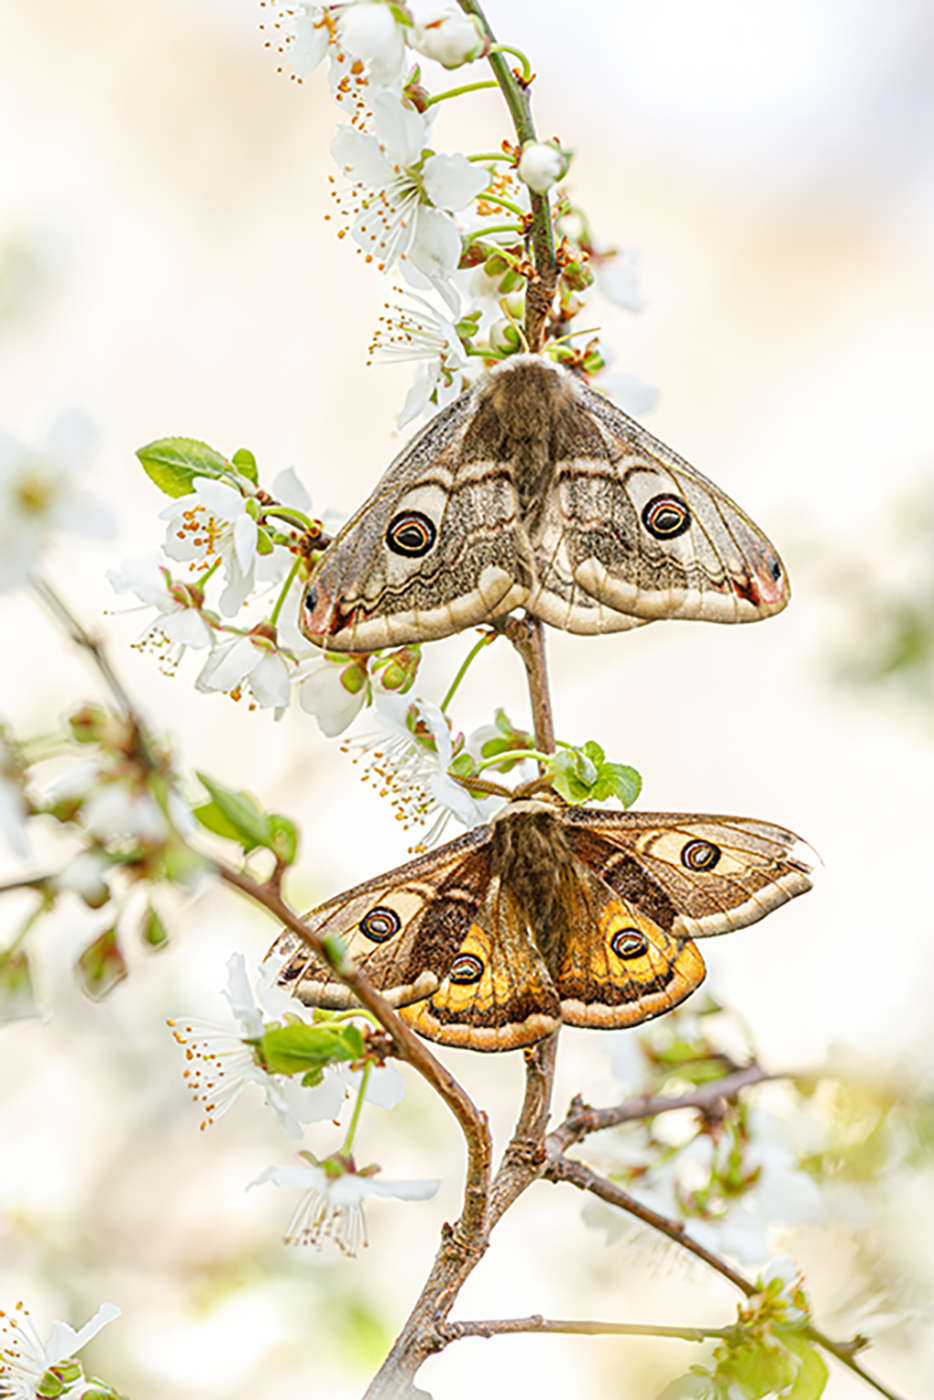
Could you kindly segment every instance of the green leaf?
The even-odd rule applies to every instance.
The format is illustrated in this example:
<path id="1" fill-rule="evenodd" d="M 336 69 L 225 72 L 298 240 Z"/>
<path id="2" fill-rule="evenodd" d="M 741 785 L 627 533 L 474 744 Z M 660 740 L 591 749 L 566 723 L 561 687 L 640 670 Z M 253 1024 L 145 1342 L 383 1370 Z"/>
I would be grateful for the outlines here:
<path id="1" fill-rule="evenodd" d="M 193 492 L 192 480 L 199 476 L 217 478 L 231 475 L 230 466 L 222 455 L 205 443 L 187 438 L 165 438 L 153 442 L 139 449 L 136 454 L 148 476 L 159 489 L 171 497 L 180 497 Z"/>
<path id="2" fill-rule="evenodd" d="M 320 1071 L 326 1064 L 360 1059 L 364 1051 L 363 1035 L 354 1024 L 333 1025 L 326 1022 L 312 1025 L 296 1023 L 267 1030 L 262 1039 L 262 1051 L 267 1068 L 273 1073 L 294 1074 Z"/>
<path id="3" fill-rule="evenodd" d="M 241 448 L 236 451 L 231 458 L 231 462 L 238 472 L 249 480 L 254 485 L 258 484 L 258 471 L 255 456 L 249 449 Z"/>
<path id="4" fill-rule="evenodd" d="M 246 791 L 234 792 L 199 772 L 197 776 L 214 800 L 208 806 L 218 809 L 228 826 L 228 831 L 217 831 L 216 834 L 227 835 L 240 842 L 247 854 L 258 846 L 272 847 L 273 835 L 270 818 L 265 814 L 256 799 Z M 200 808 L 193 813 L 202 825 L 206 825 Z M 209 820 L 214 818 L 213 811 L 209 816 Z M 208 825 L 206 829 L 217 829 Z"/>
<path id="5" fill-rule="evenodd" d="M 603 763 L 600 767 L 597 781 L 592 792 L 593 800 L 604 801 L 610 798 L 617 798 L 626 809 L 636 801 L 641 791 L 642 783 L 640 774 L 630 766 L 613 763 Z"/>
<path id="6" fill-rule="evenodd" d="M 274 549 L 274 543 L 266 529 L 263 527 L 258 527 L 257 534 L 257 553 L 262 556 L 266 556 L 272 554 Z"/>
<path id="7" fill-rule="evenodd" d="M 785 1400 L 818 1400 L 823 1393 L 829 1378 L 829 1370 L 823 1358 L 813 1344 L 803 1337 L 786 1336 L 784 1340 L 786 1345 L 800 1356 L 802 1365 L 792 1386 Z"/>

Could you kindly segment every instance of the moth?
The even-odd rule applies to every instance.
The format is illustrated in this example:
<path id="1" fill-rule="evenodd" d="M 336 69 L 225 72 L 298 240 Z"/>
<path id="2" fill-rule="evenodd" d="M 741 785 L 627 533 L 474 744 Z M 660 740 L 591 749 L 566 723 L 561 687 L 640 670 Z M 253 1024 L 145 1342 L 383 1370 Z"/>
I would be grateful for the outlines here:
<path id="1" fill-rule="evenodd" d="M 774 547 L 754 522 L 721 490 L 580 378 L 544 356 L 522 354 L 503 361 L 443 411 L 398 455 L 371 495 L 330 544 L 310 577 L 303 602 L 301 628 L 312 642 L 333 651 L 363 652 L 438 638 L 502 616 L 520 606 L 555 627 L 584 635 L 625 630 L 659 619 L 681 618 L 733 623 L 755 621 L 783 610 L 790 597 L 787 575 Z"/>
<path id="2" fill-rule="evenodd" d="M 549 796 L 514 799 L 486 825 L 329 900 L 306 916 L 307 927 L 321 936 L 339 934 L 356 964 L 417 1032 L 431 1041 L 482 1051 L 504 1051 L 531 1045 L 564 1024 L 595 1029 L 634 1026 L 673 1009 L 702 983 L 706 968 L 694 940 L 747 926 L 811 887 L 810 866 L 798 855 L 799 837 L 777 825 L 739 817 L 612 811 L 571 807 Z M 286 930 L 267 956 L 285 959 L 277 983 L 310 1005 L 338 1010 L 354 1004 L 351 994 L 296 934 Z"/>

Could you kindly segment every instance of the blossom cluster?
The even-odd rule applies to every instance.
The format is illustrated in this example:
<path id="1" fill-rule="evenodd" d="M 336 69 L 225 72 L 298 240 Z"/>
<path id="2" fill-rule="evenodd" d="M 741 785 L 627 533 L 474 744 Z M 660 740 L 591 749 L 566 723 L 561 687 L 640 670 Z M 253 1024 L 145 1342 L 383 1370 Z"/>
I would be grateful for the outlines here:
<path id="1" fill-rule="evenodd" d="M 518 81 L 527 86 L 533 75 L 519 51 L 496 45 L 479 18 L 450 7 L 419 13 L 387 0 L 353 0 L 327 5 L 269 0 L 268 42 L 292 77 L 302 81 L 328 60 L 330 93 L 345 117 L 330 147 L 340 174 L 332 178 L 339 237 L 350 236 L 364 260 L 384 273 L 400 275 L 410 290 L 405 304 L 386 307 L 370 348 L 377 360 L 411 359 L 421 363 L 399 418 L 400 426 L 451 401 L 473 376 L 475 367 L 523 349 L 521 323 L 530 271 L 528 244 L 533 200 L 544 198 L 566 177 L 573 155 L 556 141 L 526 141 L 520 148 L 504 140 L 501 152 L 438 152 L 432 127 L 440 103 L 494 83 L 481 81 L 431 94 L 422 71 L 422 60 L 448 71 L 467 67 L 502 51 L 521 58 Z M 598 374 L 597 386 L 631 413 L 648 412 L 657 397 L 653 388 L 627 372 L 601 374 L 613 357 L 596 339 L 583 350 L 571 350 L 572 322 L 585 308 L 592 288 L 606 301 L 636 313 L 644 307 L 634 253 L 599 246 L 583 213 L 563 195 L 549 209 L 558 248 L 558 297 L 552 351 L 586 377 Z"/>

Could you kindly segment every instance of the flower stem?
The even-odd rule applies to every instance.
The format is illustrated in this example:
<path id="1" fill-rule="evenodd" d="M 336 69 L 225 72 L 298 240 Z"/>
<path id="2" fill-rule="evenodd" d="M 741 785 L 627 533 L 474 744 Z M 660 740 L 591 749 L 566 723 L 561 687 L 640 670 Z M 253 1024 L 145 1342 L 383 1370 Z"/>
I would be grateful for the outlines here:
<path id="1" fill-rule="evenodd" d="M 455 676 L 440 706 L 442 713 L 445 713 L 470 666 L 480 651 L 495 640 L 497 633 L 484 633 L 468 654 Z"/>
<path id="2" fill-rule="evenodd" d="M 372 1061 L 367 1061 L 362 1071 L 361 1081 L 358 1090 L 357 1099 L 344 1142 L 340 1154 L 349 1156 L 352 1152 L 353 1143 L 363 1107 L 367 1087 L 372 1067 Z"/>
<path id="3" fill-rule="evenodd" d="M 522 66 L 522 82 L 526 84 L 530 82 L 533 76 L 530 63 L 527 57 L 522 51 L 510 46 L 494 43 L 489 51 L 490 55 L 500 53 L 509 54 L 519 59 Z"/>
<path id="4" fill-rule="evenodd" d="M 269 619 L 270 626 L 275 627 L 287 595 L 298 572 L 302 562 L 301 556 L 296 556 Z"/>
<path id="5" fill-rule="evenodd" d="M 480 163 L 486 161 L 495 162 L 508 162 L 512 160 L 511 156 L 504 152 L 491 152 L 489 153 L 478 153 L 467 156 L 468 161 Z"/>
<path id="6" fill-rule="evenodd" d="M 514 233 L 519 237 L 523 236 L 524 230 L 522 226 L 510 223 L 504 223 L 499 225 L 485 226 L 479 232 L 484 238 L 491 234 L 502 232 Z"/>
<path id="7" fill-rule="evenodd" d="M 315 535 L 319 533 L 318 523 L 312 521 L 309 517 L 299 510 L 277 504 L 263 509 L 262 516 L 264 520 L 268 517 L 275 516 L 299 525 L 308 533 Z"/>
<path id="8" fill-rule="evenodd" d="M 495 80 L 486 80 L 470 84 L 463 85 L 429 97 L 425 102 L 426 109 L 442 101 L 475 91 L 500 86 Z"/>

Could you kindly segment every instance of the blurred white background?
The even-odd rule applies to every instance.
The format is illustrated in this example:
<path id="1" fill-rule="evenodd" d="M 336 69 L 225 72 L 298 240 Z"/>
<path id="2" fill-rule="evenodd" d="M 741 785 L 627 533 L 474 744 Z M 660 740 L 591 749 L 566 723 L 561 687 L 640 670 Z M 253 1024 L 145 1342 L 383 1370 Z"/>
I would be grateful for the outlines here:
<path id="1" fill-rule="evenodd" d="M 838 679 L 864 598 L 898 580 L 909 525 L 932 481 L 934 347 L 934 9 L 924 0 L 601 0 L 584 8 L 521 0 L 490 0 L 489 17 L 500 38 L 530 52 L 538 130 L 577 150 L 568 185 L 603 242 L 640 250 L 647 309 L 640 317 L 594 304 L 619 364 L 661 388 L 648 426 L 736 497 L 781 548 L 796 592 L 788 612 L 753 629 L 671 623 L 601 640 L 550 636 L 558 731 L 572 742 L 592 737 L 644 774 L 643 807 L 736 812 L 781 821 L 806 835 L 826 862 L 815 892 L 746 933 L 705 946 L 713 986 L 750 1020 L 769 1066 L 811 1066 L 841 1043 L 877 1070 L 931 1080 L 934 919 L 927 904 L 934 755 L 930 715 L 890 690 L 855 689 Z M 293 897 L 303 906 L 403 859 L 406 845 L 387 808 L 300 710 L 282 721 L 191 689 L 192 669 L 171 680 L 131 648 L 140 619 L 119 617 L 104 570 L 159 546 L 161 499 L 134 461 L 137 446 L 169 433 L 201 437 L 227 453 L 251 446 L 267 479 L 294 464 L 320 510 L 354 508 L 400 446 L 394 425 L 411 373 L 363 366 L 371 329 L 390 289 L 324 222 L 335 114 L 321 72 L 301 87 L 277 75 L 250 0 L 0 0 L 0 424 L 36 441 L 61 409 L 78 403 L 98 421 L 104 444 L 89 481 L 120 515 L 118 543 L 55 549 L 49 571 L 83 618 L 108 629 L 117 661 L 148 714 L 177 738 L 182 759 L 300 819 L 306 837 Z M 0 1307 L 24 1297 L 43 1326 L 58 1316 L 80 1325 L 103 1298 L 125 1313 L 87 1355 L 135 1400 L 357 1395 L 410 1306 L 459 1191 L 463 1155 L 453 1125 L 410 1075 L 404 1107 L 365 1118 L 359 1156 L 381 1160 L 388 1177 L 442 1176 L 436 1203 L 371 1209 L 371 1248 L 354 1263 L 278 1245 L 291 1203 L 282 1192 L 242 1190 L 248 1179 L 290 1153 L 255 1095 L 205 1136 L 184 1094 L 167 1014 L 221 1015 L 225 959 L 235 947 L 257 962 L 275 930 L 221 893 L 179 914 L 172 948 L 146 963 L 100 1008 L 84 1002 L 69 971 L 94 917 L 66 906 L 42 935 L 43 997 L 52 1019 L 4 1027 L 0 1052 Z M 736 1301 L 726 1284 L 642 1246 L 609 1245 L 583 1223 L 575 1194 L 539 1186 L 509 1216 L 459 1304 L 458 1316 L 541 1313 L 722 1325 Z M 680 1343 L 521 1338 L 460 1344 L 425 1367 L 420 1382 L 440 1400 L 515 1393 L 648 1400 L 695 1357 Z M 3 598 L 3 712 L 21 733 L 45 731 L 97 683 L 26 597 Z M 887 1205 L 877 1253 L 913 1308 L 924 1308 L 934 1257 L 931 1178 L 924 1175 Z M 863 1221 L 791 1244 L 808 1269 L 818 1317 L 844 1335 L 852 1323 L 839 1311 Z M 466 731 L 503 703 L 520 723 L 526 716 L 519 663 L 495 648 L 473 669 L 456 713 Z M 557 1109 L 578 1089 L 594 1103 L 619 1097 L 605 1035 L 567 1032 L 561 1053 Z M 934 1345 L 908 1323 L 882 1336 L 867 1363 L 906 1396 L 931 1393 Z M 510 131 L 496 93 L 443 105 L 435 130 L 440 150 L 492 150 Z M 521 1056 L 449 1058 L 505 1139 L 521 1093 Z M 430 648 L 418 690 L 437 699 L 470 642 L 457 638 Z M 836 1400 L 869 1392 L 836 1369 L 826 1394 Z M 312 1143 L 330 1151 L 334 1130 L 320 1128 Z"/>

